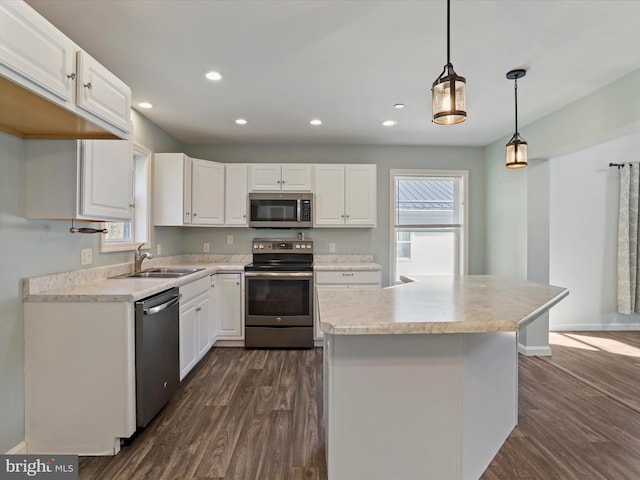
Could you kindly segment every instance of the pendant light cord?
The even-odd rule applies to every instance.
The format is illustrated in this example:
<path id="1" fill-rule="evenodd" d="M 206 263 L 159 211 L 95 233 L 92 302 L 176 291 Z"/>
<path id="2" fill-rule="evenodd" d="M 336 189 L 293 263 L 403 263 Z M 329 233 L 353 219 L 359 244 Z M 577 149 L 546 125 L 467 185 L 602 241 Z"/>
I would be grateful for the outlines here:
<path id="1" fill-rule="evenodd" d="M 447 0 L 447 66 L 451 65 L 450 58 L 450 0 Z"/>
<path id="2" fill-rule="evenodd" d="M 515 131 L 516 135 L 519 135 L 518 128 L 518 109 L 517 92 L 518 86 L 517 82 L 517 78 L 515 78 L 514 81 L 514 87 L 515 107 Z"/>

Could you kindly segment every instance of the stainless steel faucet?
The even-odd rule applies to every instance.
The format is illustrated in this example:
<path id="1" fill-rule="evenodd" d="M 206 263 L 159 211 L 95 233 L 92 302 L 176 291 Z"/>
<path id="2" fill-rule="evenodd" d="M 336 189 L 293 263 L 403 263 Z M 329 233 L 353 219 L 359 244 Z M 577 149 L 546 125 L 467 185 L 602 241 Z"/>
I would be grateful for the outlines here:
<path id="1" fill-rule="evenodd" d="M 141 253 L 141 249 L 144 245 L 144 242 L 137 247 L 137 248 L 134 259 L 134 272 L 140 272 L 142 268 L 142 263 L 144 259 L 149 258 L 147 259 L 151 259 L 154 257 L 148 252 Z"/>

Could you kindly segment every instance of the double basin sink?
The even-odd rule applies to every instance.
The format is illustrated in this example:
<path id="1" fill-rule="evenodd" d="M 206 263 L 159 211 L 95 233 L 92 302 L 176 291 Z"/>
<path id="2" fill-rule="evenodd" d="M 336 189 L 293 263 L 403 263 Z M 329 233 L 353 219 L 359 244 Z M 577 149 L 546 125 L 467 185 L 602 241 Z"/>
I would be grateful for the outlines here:
<path id="1" fill-rule="evenodd" d="M 161 268 L 152 268 L 144 270 L 138 272 L 134 272 L 116 276 L 111 278 L 117 279 L 132 278 L 177 278 L 203 270 L 205 268 L 182 268 L 178 267 L 174 268 L 170 267 L 165 267 Z"/>

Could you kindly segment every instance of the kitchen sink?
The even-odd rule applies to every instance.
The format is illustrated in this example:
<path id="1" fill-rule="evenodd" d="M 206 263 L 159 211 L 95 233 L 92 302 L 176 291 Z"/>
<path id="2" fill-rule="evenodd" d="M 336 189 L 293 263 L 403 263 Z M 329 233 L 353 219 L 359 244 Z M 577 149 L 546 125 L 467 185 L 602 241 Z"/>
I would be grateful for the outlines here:
<path id="1" fill-rule="evenodd" d="M 191 274 L 205 269 L 203 268 L 195 268 L 163 267 L 161 268 L 151 268 L 138 272 L 134 272 L 112 277 L 113 279 L 134 278 L 176 278 Z"/>

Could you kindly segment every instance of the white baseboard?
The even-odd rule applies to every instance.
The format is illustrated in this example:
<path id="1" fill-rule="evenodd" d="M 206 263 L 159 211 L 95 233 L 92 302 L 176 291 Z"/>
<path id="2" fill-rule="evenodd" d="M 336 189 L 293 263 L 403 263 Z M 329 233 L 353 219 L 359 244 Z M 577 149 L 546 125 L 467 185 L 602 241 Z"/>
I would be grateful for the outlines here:
<path id="1" fill-rule="evenodd" d="M 5 453 L 8 455 L 23 455 L 27 453 L 26 447 L 26 443 L 23 441 Z"/>
<path id="2" fill-rule="evenodd" d="M 551 356 L 552 354 L 550 346 L 526 346 L 522 343 L 518 343 L 517 348 L 518 353 L 527 356 Z"/>
<path id="3" fill-rule="evenodd" d="M 595 323 L 593 324 L 576 324 L 554 325 L 550 326 L 549 330 L 558 332 L 563 331 L 636 331 L 640 330 L 640 323 L 635 323 L 631 324 L 627 323 L 613 323 L 609 324 Z"/>

